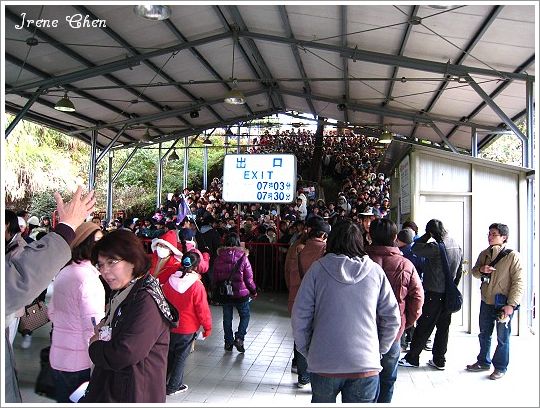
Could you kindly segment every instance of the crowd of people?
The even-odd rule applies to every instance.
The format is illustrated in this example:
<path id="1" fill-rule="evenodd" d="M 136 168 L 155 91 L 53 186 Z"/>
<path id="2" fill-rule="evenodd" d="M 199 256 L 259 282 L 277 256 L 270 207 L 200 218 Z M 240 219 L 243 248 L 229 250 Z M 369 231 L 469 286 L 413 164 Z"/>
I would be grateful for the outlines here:
<path id="1" fill-rule="evenodd" d="M 84 196 L 80 187 L 67 204 L 56 194 L 58 221 L 53 230 L 50 218 L 6 210 L 6 346 L 8 351 L 5 382 L 6 402 L 20 402 L 12 344 L 24 306 L 45 299 L 46 288 L 54 278 L 54 292 L 48 307 L 52 326 L 50 357 L 57 402 L 69 402 L 81 384 L 88 384 L 80 402 L 165 402 L 167 396 L 187 391 L 183 372 L 196 338 L 212 335 L 211 304 L 221 306 L 223 323 L 223 347 L 226 352 L 246 352 L 244 340 L 249 327 L 251 302 L 273 282 L 265 270 L 267 257 L 252 257 L 270 245 L 282 264 L 281 276 L 289 293 L 288 302 L 294 338 L 292 370 L 298 374 L 298 388 L 311 384 L 312 402 L 333 403 L 340 392 L 343 402 L 391 402 L 399 366 L 419 368 L 419 357 L 434 332 L 431 368 L 444 371 L 452 312 L 447 309 L 448 285 L 459 285 L 464 252 L 438 219 L 429 220 L 421 237 L 415 223 L 409 220 L 399 228 L 388 216 L 389 200 L 388 179 L 374 172 L 378 154 L 371 139 L 332 134 L 324 138 L 324 170 L 343 184 L 335 202 L 310 197 L 308 190 L 298 189 L 292 205 L 226 203 L 222 198 L 222 184 L 216 177 L 207 190 L 177 192 L 152 214 L 116 219 L 108 224 L 95 215 L 93 191 Z M 523 275 L 518 253 L 505 248 L 509 233 L 507 225 L 495 223 L 489 227 L 489 248 L 481 253 L 473 269 L 473 276 L 482 279 L 482 303 L 480 311 L 480 351 L 476 362 L 465 367 L 472 372 L 494 369 L 489 378 L 496 380 L 505 375 L 509 362 L 510 321 L 523 293 Z M 303 130 L 297 134 L 263 135 L 256 152 L 288 152 L 296 154 L 302 167 L 313 154 L 313 135 Z M 498 344 L 492 359 L 490 353 L 491 335 L 496 325 Z M 22 348 L 29 347 L 30 333 L 23 333 Z M 236 329 L 232 327 L 235 308 L 239 318 Z"/>

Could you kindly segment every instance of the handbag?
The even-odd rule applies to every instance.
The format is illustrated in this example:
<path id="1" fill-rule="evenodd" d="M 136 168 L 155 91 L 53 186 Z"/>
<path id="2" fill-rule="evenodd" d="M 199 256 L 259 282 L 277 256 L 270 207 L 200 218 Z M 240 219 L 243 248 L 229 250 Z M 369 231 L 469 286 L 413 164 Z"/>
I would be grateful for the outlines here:
<path id="1" fill-rule="evenodd" d="M 443 271 L 445 275 L 445 309 L 450 313 L 454 313 L 460 310 L 463 302 L 463 298 L 461 293 L 454 282 L 450 275 L 450 271 L 448 261 L 446 250 L 444 243 L 441 242 L 437 244 L 439 245 L 441 259 Z"/>
<path id="2" fill-rule="evenodd" d="M 221 302 L 225 302 L 229 299 L 233 297 L 234 293 L 233 291 L 232 282 L 231 278 L 239 269 L 241 263 L 245 256 L 245 253 L 236 263 L 231 272 L 226 280 L 217 283 L 216 290 L 217 288 L 217 295 Z"/>
<path id="3" fill-rule="evenodd" d="M 41 327 L 50 321 L 48 317 L 47 308 L 44 301 L 38 301 L 37 303 L 33 303 L 25 307 L 24 315 L 20 317 L 20 320 L 18 328 L 18 332 L 24 335 L 32 332 L 37 329 Z"/>

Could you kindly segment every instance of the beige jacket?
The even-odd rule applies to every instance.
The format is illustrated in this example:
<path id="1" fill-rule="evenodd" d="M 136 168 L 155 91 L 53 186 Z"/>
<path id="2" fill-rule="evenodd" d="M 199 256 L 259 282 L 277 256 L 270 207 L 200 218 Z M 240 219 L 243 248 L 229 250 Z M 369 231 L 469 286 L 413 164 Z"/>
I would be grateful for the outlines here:
<path id="1" fill-rule="evenodd" d="M 499 293 L 506 295 L 508 299 L 507 304 L 512 306 L 516 306 L 520 304 L 524 289 L 524 282 L 523 269 L 521 264 L 520 255 L 517 251 L 513 250 L 512 252 L 500 260 L 494 267 L 496 269 L 491 275 L 491 279 L 489 284 L 483 282 L 481 285 L 481 297 L 484 302 L 491 305 L 495 305 L 495 295 Z M 481 277 L 480 266 L 487 265 L 494 259 L 495 259 L 501 250 L 505 249 L 505 245 L 495 245 L 492 247 L 488 247 L 480 253 L 472 271 L 473 276 L 477 278 Z"/>

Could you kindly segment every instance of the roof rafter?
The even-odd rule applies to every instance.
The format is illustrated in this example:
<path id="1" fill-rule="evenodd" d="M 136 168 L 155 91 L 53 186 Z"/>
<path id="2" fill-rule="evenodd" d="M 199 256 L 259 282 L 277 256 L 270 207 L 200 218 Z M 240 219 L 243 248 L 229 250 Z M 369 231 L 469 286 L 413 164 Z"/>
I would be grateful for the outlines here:
<path id="1" fill-rule="evenodd" d="M 307 75 L 300 55 L 298 49 L 297 45 L 291 45 L 291 49 L 297 66 L 303 80 L 304 84 L 304 89 L 306 89 L 307 93 L 311 95 L 311 86 Z M 286 32 L 289 37 L 294 38 L 294 35 L 290 23 L 288 14 L 285 5 L 278 5 L 278 7 L 284 27 Z M 311 112 L 314 118 L 318 117 L 317 116 L 317 112 L 310 98 L 306 96 L 306 101 Z"/>
<path id="2" fill-rule="evenodd" d="M 194 47 L 190 47 L 189 50 L 192 54 L 215 78 L 222 82 L 222 83 L 229 92 L 232 88 L 216 70 L 210 64 Z M 169 19 L 163 20 L 163 22 L 175 36 L 179 39 L 184 42 L 189 42 L 188 40 Z M 253 112 L 249 106 L 246 102 L 243 106 L 245 107 L 249 114 L 253 114 Z"/>
<path id="3" fill-rule="evenodd" d="M 462 76 L 468 74 L 489 76 L 506 79 L 520 80 L 524 81 L 532 76 L 514 72 L 498 71 L 476 67 L 443 63 L 427 60 L 363 50 L 356 48 L 345 47 L 311 41 L 294 39 L 273 35 L 240 30 L 239 37 L 246 37 L 259 40 L 285 44 L 295 44 L 301 48 L 312 48 L 337 53 L 350 59 L 380 64 L 405 67 L 417 70 L 442 74 L 447 75 Z"/>
<path id="4" fill-rule="evenodd" d="M 270 84 L 268 84 L 271 98 L 276 98 L 277 102 L 273 102 L 275 106 L 284 109 L 285 105 L 282 97 L 279 92 L 279 85 L 273 80 L 273 76 L 258 48 L 254 41 L 250 38 L 246 38 L 247 47 L 248 47 L 255 62 L 263 74 L 263 78 L 267 78 L 272 79 Z M 233 5 L 225 6 L 229 12 L 235 24 L 241 30 L 247 31 L 247 26 L 245 23 L 237 6 Z"/>
<path id="5" fill-rule="evenodd" d="M 383 108 L 379 106 L 354 103 L 350 101 L 346 101 L 346 103 L 349 107 L 352 110 L 379 115 L 381 115 L 409 120 L 414 122 L 431 124 L 433 122 L 437 122 L 455 124 L 459 124 L 463 126 L 474 127 L 479 129 L 496 130 L 500 128 L 467 121 L 462 122 L 457 120 L 439 116 L 426 114 L 421 115 L 414 112 L 410 112 L 387 108 Z M 335 103 L 339 102 L 339 99 L 311 94 L 311 99 L 329 103 Z M 300 92 L 282 89 L 282 94 L 298 97 L 303 97 Z"/>
<path id="6" fill-rule="evenodd" d="M 454 64 L 461 65 L 464 60 L 478 43 L 502 10 L 504 6 L 498 5 L 493 7 L 487 18 L 484 21 L 474 35 L 471 40 L 457 58 Z M 448 85 L 449 82 L 443 81 L 424 110 L 426 112 L 430 112 L 437 102 Z M 409 136 L 414 137 L 418 126 L 415 125 Z"/>

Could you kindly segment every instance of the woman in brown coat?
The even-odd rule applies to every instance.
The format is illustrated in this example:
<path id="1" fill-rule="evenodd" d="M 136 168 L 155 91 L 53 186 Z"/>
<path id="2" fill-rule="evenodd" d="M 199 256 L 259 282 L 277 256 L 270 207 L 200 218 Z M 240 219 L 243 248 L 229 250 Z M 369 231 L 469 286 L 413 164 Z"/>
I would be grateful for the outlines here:
<path id="1" fill-rule="evenodd" d="M 106 317 L 96 326 L 95 335 L 90 339 L 89 354 L 92 361 L 95 365 L 86 394 L 79 402 L 92 403 L 163 403 L 166 399 L 166 375 L 170 328 L 178 325 L 178 312 L 166 300 L 161 290 L 158 280 L 148 273 L 150 264 L 140 241 L 132 232 L 125 230 L 118 230 L 109 234 L 97 243 L 92 254 L 92 259 L 104 279 L 113 291 Z"/>

